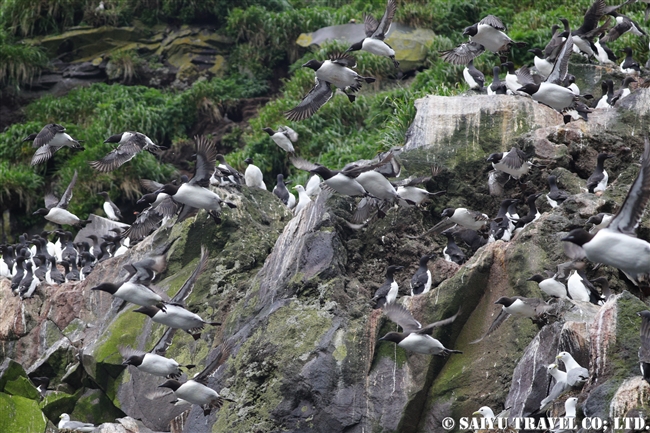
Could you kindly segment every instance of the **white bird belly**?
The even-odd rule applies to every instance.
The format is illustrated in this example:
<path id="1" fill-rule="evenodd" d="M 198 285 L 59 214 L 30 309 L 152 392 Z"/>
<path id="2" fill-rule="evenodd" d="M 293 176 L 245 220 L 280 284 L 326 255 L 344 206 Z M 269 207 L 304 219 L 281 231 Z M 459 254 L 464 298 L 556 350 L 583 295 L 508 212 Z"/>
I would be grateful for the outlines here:
<path id="1" fill-rule="evenodd" d="M 46 216 L 45 214 L 45 219 L 61 225 L 73 225 L 78 224 L 80 220 L 75 215 L 64 209 L 58 208 L 52 208 Z"/>
<path id="2" fill-rule="evenodd" d="M 174 200 L 180 203 L 196 208 L 214 210 L 220 211 L 221 209 L 220 204 L 221 200 L 219 196 L 206 188 L 183 184 L 178 191 L 173 197 Z"/>
<path id="3" fill-rule="evenodd" d="M 369 38 L 365 38 L 362 44 L 362 50 L 369 52 L 376 55 L 390 57 L 395 55 L 395 51 L 383 41 L 377 39 Z"/>

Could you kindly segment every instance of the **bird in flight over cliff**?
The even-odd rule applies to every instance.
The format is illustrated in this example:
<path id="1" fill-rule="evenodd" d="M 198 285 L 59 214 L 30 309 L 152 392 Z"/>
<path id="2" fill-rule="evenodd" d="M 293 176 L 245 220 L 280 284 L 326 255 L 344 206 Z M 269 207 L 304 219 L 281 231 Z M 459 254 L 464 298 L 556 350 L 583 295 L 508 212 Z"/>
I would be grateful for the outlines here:
<path id="1" fill-rule="evenodd" d="M 37 149 L 31 161 L 32 166 L 40 164 L 45 162 L 49 159 L 59 150 L 64 147 L 68 147 L 73 149 L 84 150 L 79 141 L 73 138 L 65 132 L 65 127 L 57 124 L 46 124 L 38 134 L 31 134 L 22 141 L 33 141 L 33 147 Z"/>
<path id="2" fill-rule="evenodd" d="M 104 143 L 119 143 L 118 147 L 109 153 L 102 159 L 95 161 L 89 161 L 90 166 L 103 173 L 112 171 L 134 158 L 141 150 L 146 150 L 153 154 L 158 154 L 161 148 L 157 145 L 148 137 L 141 133 L 133 131 L 127 131 L 122 133 L 113 135 L 104 141 Z"/>
<path id="3" fill-rule="evenodd" d="M 345 52 L 363 50 L 381 56 L 389 57 L 393 62 L 395 67 L 399 68 L 399 63 L 395 58 L 395 51 L 383 40 L 388 32 L 395 13 L 397 8 L 396 0 L 388 0 L 384 14 L 379 22 L 371 15 L 364 13 L 364 28 L 366 36 L 364 39 L 350 46 Z"/>

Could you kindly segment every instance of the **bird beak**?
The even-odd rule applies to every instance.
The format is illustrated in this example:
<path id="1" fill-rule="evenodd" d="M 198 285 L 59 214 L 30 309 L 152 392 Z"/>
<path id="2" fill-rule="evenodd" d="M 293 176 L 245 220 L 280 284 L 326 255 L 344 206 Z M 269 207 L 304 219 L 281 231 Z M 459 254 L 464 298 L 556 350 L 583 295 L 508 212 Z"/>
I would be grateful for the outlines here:
<path id="1" fill-rule="evenodd" d="M 554 358 L 556 359 L 560 359 L 561 357 L 562 356 L 558 355 Z"/>
<path id="2" fill-rule="evenodd" d="M 481 413 L 477 411 L 472 413 L 473 416 L 477 415 L 481 415 Z"/>

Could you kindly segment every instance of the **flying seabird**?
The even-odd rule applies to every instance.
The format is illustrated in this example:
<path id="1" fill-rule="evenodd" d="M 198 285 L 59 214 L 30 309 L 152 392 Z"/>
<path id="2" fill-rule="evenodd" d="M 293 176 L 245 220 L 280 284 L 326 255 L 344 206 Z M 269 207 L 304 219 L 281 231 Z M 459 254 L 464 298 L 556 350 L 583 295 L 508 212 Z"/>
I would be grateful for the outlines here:
<path id="1" fill-rule="evenodd" d="M 142 150 L 146 150 L 155 155 L 159 153 L 161 147 L 157 145 L 148 137 L 140 132 L 131 131 L 127 131 L 122 133 L 113 135 L 106 139 L 103 143 L 118 143 L 118 147 L 110 152 L 100 160 L 94 161 L 89 161 L 90 166 L 103 173 L 113 171 L 132 159 Z"/>
<path id="2" fill-rule="evenodd" d="M 345 54 L 336 53 L 330 56 L 329 60 L 321 61 L 313 59 L 301 66 L 316 70 L 316 84 L 297 106 L 289 111 L 285 112 L 286 117 L 290 120 L 296 121 L 303 120 L 310 117 L 323 105 L 331 98 L 333 94 L 330 85 L 333 85 L 344 92 L 352 103 L 356 97 L 352 94 L 346 92 L 356 92 L 360 89 L 363 82 L 368 83 L 373 83 L 376 79 L 372 77 L 364 77 L 352 70 L 356 65 L 356 61 L 351 57 Z"/>
<path id="3" fill-rule="evenodd" d="M 608 226 L 600 230 L 595 234 L 591 234 L 580 228 L 572 230 L 562 241 L 566 241 L 564 245 L 566 254 L 575 260 L 584 257 L 595 263 L 601 263 L 615 267 L 623 271 L 634 284 L 646 287 L 650 284 L 650 243 L 637 237 L 635 232 L 645 210 L 647 203 L 650 198 L 650 142 L 646 136 L 645 143 L 645 148 L 640 170 L 617 214 L 612 219 Z"/>
<path id="4" fill-rule="evenodd" d="M 245 182 L 248 187 L 254 187 L 262 189 L 267 190 L 266 185 L 263 180 L 263 175 L 260 169 L 253 162 L 252 158 L 248 157 L 243 161 L 248 164 L 248 165 L 245 171 L 244 176 Z"/>
<path id="5" fill-rule="evenodd" d="M 410 284 L 411 292 L 411 296 L 413 296 L 428 293 L 431 287 L 432 282 L 432 278 L 431 273 L 427 266 L 428 263 L 431 258 L 435 256 L 432 255 L 425 255 L 420 258 L 419 265 L 417 270 L 411 279 Z"/>
<path id="6" fill-rule="evenodd" d="M 460 311 L 453 316 L 443 320 L 435 322 L 424 327 L 417 321 L 413 317 L 407 309 L 398 304 L 391 303 L 385 305 L 384 310 L 389 319 L 399 325 L 403 330 L 403 332 L 390 332 L 383 336 L 379 341 L 392 341 L 405 350 L 423 354 L 429 354 L 444 357 L 454 353 L 463 353 L 460 351 L 445 348 L 441 342 L 431 336 L 433 330 L 438 327 L 452 323 L 456 318 Z"/>
<path id="7" fill-rule="evenodd" d="M 600 153 L 597 157 L 597 163 L 593 173 L 588 179 L 586 185 L 587 188 L 590 193 L 596 193 L 600 191 L 605 191 L 608 183 L 608 173 L 604 168 L 604 164 L 605 160 L 615 157 L 615 155 L 611 154 L 604 153 Z"/>
<path id="8" fill-rule="evenodd" d="M 37 148 L 31 162 L 32 166 L 40 164 L 45 162 L 49 159 L 59 150 L 63 147 L 68 147 L 73 149 L 84 150 L 79 141 L 73 138 L 65 132 L 65 127 L 57 124 L 46 124 L 38 134 L 32 134 L 22 141 L 33 141 L 33 147 Z"/>
<path id="9" fill-rule="evenodd" d="M 129 347 L 119 346 L 120 353 L 124 359 L 122 365 L 126 366 L 131 365 L 135 367 L 139 370 L 157 376 L 166 377 L 170 379 L 178 379 L 183 373 L 182 368 L 190 369 L 196 367 L 193 365 L 182 365 L 173 359 L 164 357 L 153 353 L 149 353 L 133 349 Z"/>
<path id="10" fill-rule="evenodd" d="M 371 15 L 364 13 L 364 28 L 366 37 L 360 41 L 350 46 L 344 53 L 352 51 L 363 50 L 376 55 L 388 57 L 393 61 L 395 68 L 399 68 L 399 63 L 395 58 L 395 51 L 384 41 L 386 34 L 389 30 L 392 21 L 397 8 L 396 0 L 388 0 L 384 14 L 379 22 Z"/>
<path id="11" fill-rule="evenodd" d="M 610 18 L 602 25 L 598 28 L 598 23 L 600 19 L 608 10 L 605 0 L 595 0 L 586 12 L 584 16 L 582 25 L 577 29 L 571 32 L 573 40 L 573 51 L 579 54 L 582 54 L 589 59 L 597 54 L 594 49 L 598 50 L 593 43 L 593 39 L 598 35 L 606 31 L 609 27 Z"/>
<path id="12" fill-rule="evenodd" d="M 122 217 L 120 210 L 110 198 L 108 192 L 99 192 L 98 195 L 101 195 L 105 200 L 103 205 L 103 209 L 105 213 L 108 218 L 114 221 L 119 221 Z"/>
<path id="13" fill-rule="evenodd" d="M 493 153 L 488 156 L 487 161 L 492 163 L 493 168 L 508 174 L 514 179 L 518 179 L 522 176 L 528 173 L 533 164 L 527 161 L 525 153 L 521 150 L 513 146 L 509 152 Z"/>
<path id="14" fill-rule="evenodd" d="M 264 131 L 267 132 L 274 142 L 282 149 L 289 153 L 295 153 L 293 143 L 297 142 L 298 138 L 298 134 L 294 130 L 287 126 L 280 126 L 276 132 L 272 128 L 268 127 L 263 128 Z"/>
<path id="15" fill-rule="evenodd" d="M 50 193 L 45 196 L 45 202 L 46 208 L 41 208 L 32 214 L 35 215 L 43 215 L 45 219 L 60 225 L 78 225 L 88 222 L 86 221 L 82 221 L 76 216 L 68 211 L 67 208 L 72 197 L 72 192 L 77 180 L 77 171 L 75 170 L 74 174 L 66 190 L 60 199 L 59 199 Z"/>
<path id="16" fill-rule="evenodd" d="M 442 211 L 441 217 L 443 218 L 447 217 L 452 222 L 467 228 L 474 230 L 481 230 L 490 220 L 488 216 L 480 212 L 471 210 L 464 208 L 447 208 Z"/>
<path id="17" fill-rule="evenodd" d="M 402 270 L 403 266 L 391 265 L 387 267 L 385 276 L 386 278 L 385 282 L 376 290 L 371 302 L 376 301 L 374 308 L 377 309 L 381 308 L 386 304 L 390 304 L 394 303 L 397 297 L 399 287 L 397 282 L 394 279 L 394 273 Z"/>
<path id="18" fill-rule="evenodd" d="M 172 304 L 168 304 L 164 312 L 155 306 L 144 306 L 132 311 L 145 314 L 151 318 L 154 322 L 160 323 L 175 329 L 183 329 L 196 340 L 200 338 L 204 325 L 219 326 L 221 322 L 207 322 L 196 314 L 191 312 L 180 306 Z"/>
<path id="19" fill-rule="evenodd" d="M 614 11 L 608 14 L 615 18 L 617 24 L 612 28 L 609 31 L 601 40 L 603 42 L 612 42 L 614 41 L 624 34 L 628 32 L 637 36 L 647 36 L 646 32 L 642 29 L 640 25 L 626 15 Z"/>

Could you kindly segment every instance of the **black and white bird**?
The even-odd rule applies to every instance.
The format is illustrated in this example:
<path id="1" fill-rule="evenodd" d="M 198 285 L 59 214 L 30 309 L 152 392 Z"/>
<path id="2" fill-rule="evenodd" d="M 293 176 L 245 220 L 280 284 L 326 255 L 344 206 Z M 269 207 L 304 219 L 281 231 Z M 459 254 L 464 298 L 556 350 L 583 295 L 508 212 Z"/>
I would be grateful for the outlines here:
<path id="1" fill-rule="evenodd" d="M 597 105 L 594 107 L 597 109 L 607 109 L 615 105 L 618 99 L 614 95 L 613 81 L 610 78 L 601 82 L 602 97 L 598 101 Z"/>
<path id="2" fill-rule="evenodd" d="M 410 284 L 411 292 L 411 296 L 413 296 L 427 293 L 430 291 L 432 282 L 432 276 L 430 271 L 427 265 L 430 259 L 434 257 L 433 255 L 425 255 L 420 258 L 419 265 L 417 270 L 411 279 Z"/>
<path id="3" fill-rule="evenodd" d="M 535 204 L 536 200 L 543 194 L 541 192 L 536 194 L 532 194 L 528 196 L 526 202 L 529 208 L 528 213 L 524 216 L 518 219 L 515 223 L 515 228 L 525 228 L 529 224 L 537 220 L 541 215 Z"/>
<path id="4" fill-rule="evenodd" d="M 58 429 L 77 432 L 90 432 L 94 431 L 97 427 L 91 423 L 87 423 L 78 421 L 72 421 L 67 413 L 62 413 L 60 416 L 60 420 L 58 424 Z"/>
<path id="5" fill-rule="evenodd" d="M 606 227 L 610 222 L 614 215 L 606 213 L 599 213 L 592 216 L 587 219 L 586 224 L 593 224 L 589 231 L 591 233 L 595 233 L 599 230 Z"/>
<path id="6" fill-rule="evenodd" d="M 500 66 L 493 66 L 493 80 L 491 84 L 487 87 L 487 91 L 488 95 L 501 94 L 506 94 L 507 88 L 505 82 L 501 81 L 499 77 L 501 70 Z"/>
<path id="7" fill-rule="evenodd" d="M 460 351 L 446 348 L 440 341 L 432 337 L 432 332 L 438 327 L 453 323 L 459 314 L 458 312 L 454 315 L 446 319 L 432 323 L 424 327 L 415 319 L 407 309 L 398 304 L 387 304 L 384 308 L 385 313 L 389 319 L 397 324 L 402 328 L 403 332 L 390 332 L 383 336 L 379 341 L 390 341 L 407 351 L 444 357 L 454 353 L 463 353 Z"/>
<path id="8" fill-rule="evenodd" d="M 356 61 L 351 57 L 345 54 L 332 54 L 328 60 L 320 61 L 313 59 L 302 65 L 316 71 L 316 84 L 297 106 L 289 111 L 285 112 L 286 117 L 290 120 L 296 121 L 303 120 L 310 117 L 332 97 L 333 93 L 330 84 L 341 90 L 347 95 L 352 103 L 356 97 L 352 94 L 360 90 L 362 83 L 373 83 L 376 79 L 372 77 L 364 77 L 355 72 L 352 68 L 356 67 Z"/>
<path id="9" fill-rule="evenodd" d="M 390 265 L 386 268 L 385 281 L 376 291 L 371 301 L 375 301 L 375 309 L 381 308 L 385 305 L 394 303 L 397 297 L 399 288 L 398 284 L 394 279 L 394 273 L 402 270 L 403 266 Z"/>
<path id="10" fill-rule="evenodd" d="M 156 144 L 148 137 L 144 134 L 134 131 L 127 131 L 122 133 L 113 135 L 106 139 L 103 143 L 118 143 L 118 147 L 110 152 L 100 160 L 93 161 L 89 161 L 90 166 L 101 172 L 109 172 L 118 168 L 135 157 L 141 151 L 146 150 L 155 155 L 159 154 L 161 147 Z"/>
<path id="11" fill-rule="evenodd" d="M 650 311 L 645 310 L 638 313 L 642 320 L 640 330 L 641 345 L 638 352 L 641 373 L 645 381 L 650 385 Z"/>
<path id="12" fill-rule="evenodd" d="M 475 90 L 481 91 L 483 89 L 485 81 L 485 77 L 483 73 L 476 68 L 473 63 L 471 59 L 463 70 L 463 76 L 470 89 Z"/>
<path id="13" fill-rule="evenodd" d="M 291 128 L 287 126 L 280 126 L 276 132 L 272 128 L 268 127 L 263 128 L 264 131 L 268 133 L 271 138 L 280 148 L 289 153 L 295 153 L 293 143 L 297 142 L 298 138 L 298 134 Z"/>
<path id="14" fill-rule="evenodd" d="M 101 195 L 104 199 L 103 209 L 105 213 L 108 218 L 114 221 L 119 221 L 122 217 L 120 210 L 110 198 L 108 192 L 99 192 L 98 195 Z"/>
<path id="15" fill-rule="evenodd" d="M 627 76 L 623 81 L 620 89 L 619 89 L 614 93 L 614 97 L 617 101 L 626 97 L 631 93 L 631 89 L 629 87 L 631 83 L 639 82 L 633 77 L 631 76 Z"/>
<path id="16" fill-rule="evenodd" d="M 158 293 L 148 286 L 142 283 L 137 277 L 119 284 L 111 282 L 104 282 L 92 288 L 93 291 L 103 291 L 123 300 L 141 306 L 154 306 L 160 309 L 164 312 L 166 309 L 165 302 L 170 300 L 161 296 L 163 292 Z"/>
<path id="17" fill-rule="evenodd" d="M 569 193 L 563 190 L 560 190 L 557 185 L 557 177 L 553 175 L 549 175 L 547 178 L 548 186 L 549 184 L 550 192 L 546 195 L 549 205 L 553 208 L 555 208 L 565 201 L 569 197 Z"/>
<path id="18" fill-rule="evenodd" d="M 45 219 L 60 225 L 77 225 L 87 222 L 81 220 L 75 215 L 68 211 L 67 208 L 72 197 L 72 191 L 76 183 L 78 174 L 76 170 L 66 190 L 60 199 L 50 193 L 45 196 L 45 208 L 41 208 L 32 214 L 35 215 L 43 215 Z"/>
<path id="19" fill-rule="evenodd" d="M 215 179 L 213 182 L 214 174 L 212 177 L 210 183 L 213 185 L 220 185 L 222 186 L 230 184 L 233 185 L 237 185 L 244 184 L 245 182 L 243 174 L 242 174 L 227 163 L 224 156 L 221 154 L 217 154 L 216 159 L 219 163 L 217 167 L 219 171 L 219 179 Z"/>
<path id="20" fill-rule="evenodd" d="M 598 305 L 603 299 L 596 288 L 587 278 L 583 270 L 573 270 L 570 274 L 567 280 L 567 290 L 570 298 L 574 300 L 585 302 L 590 302 L 596 305 Z"/>
<path id="21" fill-rule="evenodd" d="M 631 47 L 626 47 L 622 50 L 626 55 L 624 61 L 620 65 L 620 71 L 625 74 L 632 75 L 640 75 L 641 71 L 639 63 L 633 58 L 633 51 Z"/>
<path id="22" fill-rule="evenodd" d="M 588 179 L 586 184 L 587 190 L 591 193 L 596 193 L 600 191 L 605 191 L 607 187 L 609 177 L 607 172 L 604 168 L 604 162 L 608 159 L 615 157 L 615 155 L 611 154 L 604 153 L 600 153 L 597 157 L 597 163 L 593 173 Z"/>
<path id="23" fill-rule="evenodd" d="M 562 361 L 564 364 L 567 376 L 566 379 L 568 385 L 572 387 L 578 387 L 584 385 L 589 378 L 589 374 L 588 369 L 581 366 L 576 362 L 572 355 L 565 351 L 561 351 L 556 357 L 556 359 Z"/>
<path id="24" fill-rule="evenodd" d="M 248 157 L 244 161 L 247 165 L 244 175 L 245 182 L 247 186 L 253 188 L 253 187 L 262 189 L 267 190 L 266 184 L 264 183 L 262 171 L 254 164 L 252 158 Z"/>
<path id="25" fill-rule="evenodd" d="M 122 365 L 126 366 L 131 365 L 144 372 L 157 376 L 165 377 L 171 379 L 178 379 L 183 373 L 182 368 L 190 369 L 196 367 L 193 365 L 182 365 L 173 359 L 164 357 L 153 353 L 148 353 L 127 347 L 121 346 L 119 348 L 120 353 L 124 359 Z"/>
<path id="26" fill-rule="evenodd" d="M 192 336 L 194 340 L 198 340 L 205 325 L 218 326 L 222 324 L 219 322 L 208 322 L 204 320 L 199 316 L 178 305 L 168 304 L 164 312 L 155 306 L 144 306 L 134 310 L 136 312 L 142 313 L 148 316 L 155 322 L 160 323 L 175 329 L 182 329 Z"/>
<path id="27" fill-rule="evenodd" d="M 32 166 L 40 164 L 45 162 L 49 159 L 59 150 L 64 147 L 80 150 L 84 150 L 79 141 L 73 138 L 65 132 L 66 128 L 58 124 L 46 124 L 38 134 L 33 134 L 22 141 L 33 141 L 33 147 L 37 149 L 31 161 Z"/>
<path id="28" fill-rule="evenodd" d="M 456 243 L 453 233 L 449 229 L 441 233 L 447 237 L 447 244 L 443 250 L 443 256 L 446 261 L 455 263 L 461 265 L 466 261 L 466 257 L 464 253 Z"/>
<path id="29" fill-rule="evenodd" d="M 488 156 L 487 161 L 492 163 L 493 168 L 508 174 L 514 179 L 518 179 L 528 173 L 533 164 L 527 160 L 525 153 L 521 150 L 513 146 L 509 152 L 493 153 Z"/>
<path id="30" fill-rule="evenodd" d="M 494 242 L 498 240 L 502 240 L 507 242 L 510 241 L 514 230 L 514 223 L 510 221 L 507 215 L 508 213 L 508 209 L 515 203 L 519 201 L 518 199 L 504 199 L 501 203 L 496 216 L 490 223 L 490 227 L 488 239 L 488 243 Z"/>
<path id="31" fill-rule="evenodd" d="M 627 16 L 614 11 L 608 14 L 615 18 L 617 24 L 612 28 L 608 32 L 601 40 L 603 42 L 612 42 L 616 40 L 624 34 L 628 32 L 639 37 L 647 36 L 647 33 L 643 30 L 639 24 Z"/>
<path id="32" fill-rule="evenodd" d="M 573 259 L 579 259 L 584 257 L 595 263 L 600 263 L 618 268 L 635 284 L 645 288 L 650 286 L 650 243 L 642 239 L 636 237 L 636 229 L 643 215 L 650 196 L 650 141 L 646 138 L 641 168 L 617 214 L 613 217 L 608 226 L 600 230 L 596 234 L 592 234 L 581 228 L 570 231 L 568 235 L 562 239 L 567 255 Z"/>
<path id="33" fill-rule="evenodd" d="M 17 290 L 21 299 L 26 299 L 32 297 L 34 292 L 40 285 L 40 281 L 34 274 L 33 269 L 32 271 L 33 266 L 31 261 L 27 261 L 24 265 L 25 269 L 25 274 L 18 286 Z"/>
<path id="34" fill-rule="evenodd" d="M 283 175 L 278 173 L 277 178 L 277 182 L 272 192 L 290 209 L 294 208 L 296 204 L 296 200 L 294 195 L 290 193 L 286 186 Z"/>
<path id="35" fill-rule="evenodd" d="M 606 65 L 611 65 L 615 64 L 618 58 L 611 49 L 607 46 L 606 42 L 602 40 L 602 33 L 601 35 L 601 39 L 595 40 L 593 45 L 597 48 L 596 57 L 599 63 Z"/>
<path id="36" fill-rule="evenodd" d="M 542 50 L 538 48 L 537 48 L 527 50 L 534 54 L 534 63 L 535 67 L 541 76 L 542 75 L 545 79 L 551 73 L 553 66 L 553 62 L 546 58 Z"/>
<path id="37" fill-rule="evenodd" d="M 610 20 L 609 18 L 602 26 L 598 27 L 599 20 L 604 16 L 607 11 L 607 6 L 605 0 L 595 0 L 585 13 L 582 25 L 577 29 L 571 32 L 573 40 L 573 52 L 583 55 L 590 59 L 596 55 L 597 49 L 593 43 L 594 38 L 608 29 Z"/>
<path id="38" fill-rule="evenodd" d="M 488 216 L 480 212 L 463 208 L 447 208 L 442 211 L 441 218 L 447 218 L 452 222 L 469 229 L 476 230 L 480 230 L 488 224 L 490 220 Z"/>
<path id="39" fill-rule="evenodd" d="M 364 14 L 364 29 L 366 37 L 362 40 L 350 46 L 344 53 L 361 50 L 369 52 L 376 55 L 388 57 L 393 61 L 395 68 L 399 68 L 399 63 L 395 58 L 395 51 L 384 41 L 385 37 L 388 32 L 398 5 L 395 0 L 388 0 L 384 14 L 379 22 L 372 16 L 368 14 Z"/>

